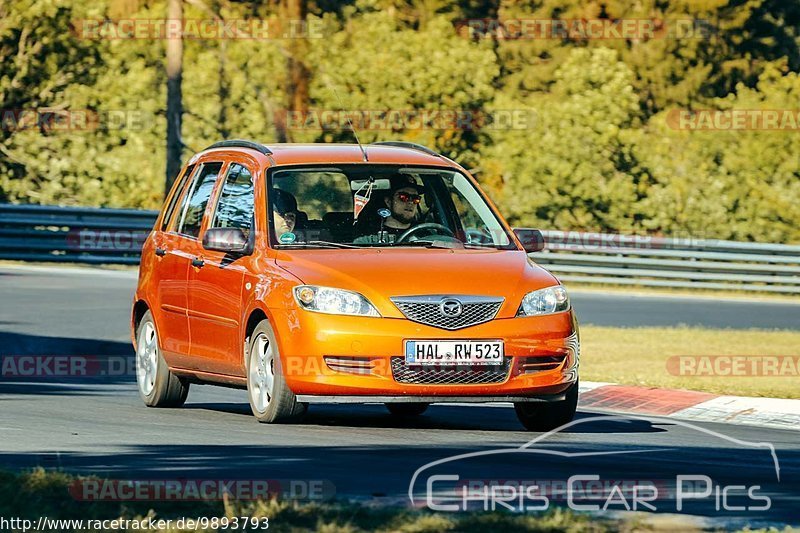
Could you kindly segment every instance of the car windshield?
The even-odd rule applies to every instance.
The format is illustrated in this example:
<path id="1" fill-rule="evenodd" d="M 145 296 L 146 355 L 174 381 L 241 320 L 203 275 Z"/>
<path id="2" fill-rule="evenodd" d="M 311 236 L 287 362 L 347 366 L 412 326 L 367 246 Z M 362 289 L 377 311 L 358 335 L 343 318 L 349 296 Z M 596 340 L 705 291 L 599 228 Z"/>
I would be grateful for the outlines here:
<path id="1" fill-rule="evenodd" d="M 407 167 L 384 165 L 348 165 L 333 167 L 296 168 L 274 169 L 268 174 L 271 238 L 272 245 L 279 248 L 314 247 L 334 247 L 338 248 L 420 246 L 460 248 L 475 247 L 515 249 L 512 240 L 484 199 L 466 176 L 454 169 Z"/>

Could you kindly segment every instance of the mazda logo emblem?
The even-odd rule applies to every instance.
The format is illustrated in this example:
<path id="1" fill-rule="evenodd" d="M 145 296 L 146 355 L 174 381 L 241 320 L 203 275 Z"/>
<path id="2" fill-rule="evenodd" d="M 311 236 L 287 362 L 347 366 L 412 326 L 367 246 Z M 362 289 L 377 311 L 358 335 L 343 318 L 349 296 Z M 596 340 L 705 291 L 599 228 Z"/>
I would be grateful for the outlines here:
<path id="1" fill-rule="evenodd" d="M 447 317 L 454 318 L 460 316 L 463 312 L 463 306 L 462 302 L 456 299 L 452 298 L 442 300 L 439 306 L 440 311 L 442 315 Z"/>

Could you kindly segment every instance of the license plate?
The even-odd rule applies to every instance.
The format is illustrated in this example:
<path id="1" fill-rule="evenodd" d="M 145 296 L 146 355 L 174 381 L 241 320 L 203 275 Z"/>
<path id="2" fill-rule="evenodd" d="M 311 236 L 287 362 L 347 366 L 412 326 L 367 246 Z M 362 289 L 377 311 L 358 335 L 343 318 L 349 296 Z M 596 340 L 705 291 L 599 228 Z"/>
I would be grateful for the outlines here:
<path id="1" fill-rule="evenodd" d="M 407 365 L 499 365 L 503 363 L 504 351 L 503 341 L 471 341 L 459 340 L 455 341 L 407 340 L 405 344 L 405 360 Z"/>

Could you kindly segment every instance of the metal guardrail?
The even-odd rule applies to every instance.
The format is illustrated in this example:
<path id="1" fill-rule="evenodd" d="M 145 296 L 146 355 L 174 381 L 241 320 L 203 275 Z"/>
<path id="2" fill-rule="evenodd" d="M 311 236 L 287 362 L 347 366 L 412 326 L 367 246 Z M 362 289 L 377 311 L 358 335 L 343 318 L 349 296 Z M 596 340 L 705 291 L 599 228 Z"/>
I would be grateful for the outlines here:
<path id="1" fill-rule="evenodd" d="M 138 264 L 142 245 L 153 226 L 158 212 L 144 210 L 0 204 L 0 259 L 36 261 L 47 261 L 104 264 Z"/>
<path id="2" fill-rule="evenodd" d="M 531 255 L 535 261 L 555 273 L 565 282 L 595 283 L 682 288 L 698 288 L 716 290 L 736 290 L 800 294 L 800 245 L 791 245 L 688 238 L 667 238 L 650 236 L 551 231 L 543 231 L 547 245 L 543 252 Z"/>
<path id="3" fill-rule="evenodd" d="M 537 262 L 557 274 L 562 281 L 569 282 L 724 290 L 737 290 L 800 294 L 800 245 L 788 245 L 685 238 L 681 239 L 644 236 L 577 232 L 543 231 L 547 245 L 545 250 L 530 256 Z M 0 204 L 0 259 L 108 264 L 138 264 L 140 249 L 155 221 L 158 212 L 142 210 Z"/>

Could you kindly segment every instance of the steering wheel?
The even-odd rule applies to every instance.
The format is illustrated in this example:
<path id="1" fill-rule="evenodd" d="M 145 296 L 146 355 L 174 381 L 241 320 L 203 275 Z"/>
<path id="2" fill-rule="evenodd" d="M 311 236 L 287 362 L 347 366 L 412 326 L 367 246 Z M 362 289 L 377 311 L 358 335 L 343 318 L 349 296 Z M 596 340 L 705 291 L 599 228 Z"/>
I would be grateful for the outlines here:
<path id="1" fill-rule="evenodd" d="M 436 223 L 423 223 L 408 229 L 396 239 L 395 243 L 402 243 L 408 241 L 411 236 L 422 230 L 440 230 L 447 236 L 455 238 L 454 232 L 446 226 Z"/>

